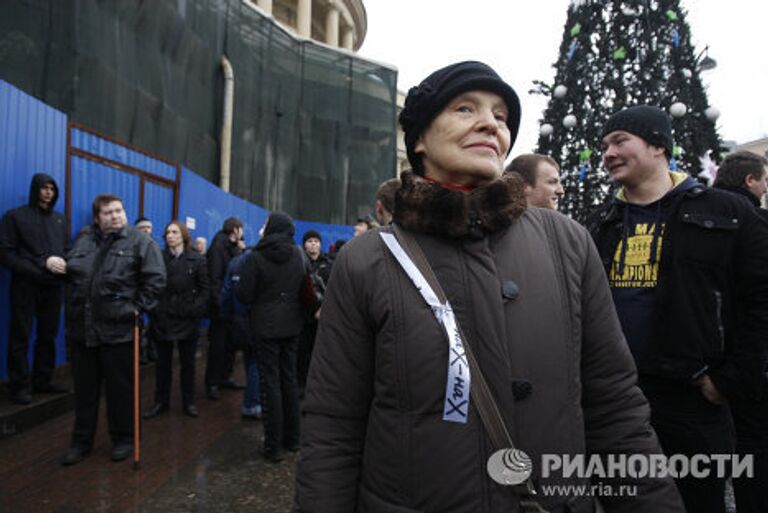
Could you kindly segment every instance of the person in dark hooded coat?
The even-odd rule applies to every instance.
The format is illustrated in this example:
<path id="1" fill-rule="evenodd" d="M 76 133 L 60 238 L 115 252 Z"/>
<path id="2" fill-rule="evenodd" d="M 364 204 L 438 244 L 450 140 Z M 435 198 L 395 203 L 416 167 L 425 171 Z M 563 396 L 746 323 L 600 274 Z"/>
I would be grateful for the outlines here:
<path id="1" fill-rule="evenodd" d="M 55 364 L 55 338 L 58 333 L 62 300 L 62 287 L 66 269 L 65 255 L 67 243 L 66 222 L 63 214 L 53 211 L 59 195 L 58 185 L 50 175 L 40 173 L 34 175 L 30 185 L 29 200 L 27 204 L 6 212 L 0 226 L 0 263 L 11 272 L 10 300 L 11 312 L 10 332 L 8 348 L 8 372 L 11 401 L 20 404 L 31 404 L 31 392 L 54 393 L 66 392 L 65 388 L 51 382 Z M 35 344 L 33 369 L 30 376 L 28 357 L 28 347 L 32 329 L 33 319 L 37 319 L 37 339 Z"/>
<path id="2" fill-rule="evenodd" d="M 262 405 L 264 418 L 264 455 L 267 460 L 275 462 L 282 460 L 282 449 L 293 451 L 298 450 L 299 436 L 299 407 L 296 370 L 298 336 L 303 326 L 303 317 L 301 295 L 307 273 L 306 265 L 299 248 L 294 242 L 295 227 L 293 221 L 286 213 L 274 212 L 268 218 L 261 239 L 244 263 L 236 293 L 237 299 L 245 304 L 251 305 L 250 325 L 255 342 L 261 382 Z"/>

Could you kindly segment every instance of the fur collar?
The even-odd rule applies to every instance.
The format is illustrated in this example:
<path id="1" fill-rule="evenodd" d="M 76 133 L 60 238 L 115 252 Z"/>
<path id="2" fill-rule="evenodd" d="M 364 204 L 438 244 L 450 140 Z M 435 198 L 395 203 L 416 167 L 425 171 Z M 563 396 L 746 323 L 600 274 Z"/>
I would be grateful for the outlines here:
<path id="1" fill-rule="evenodd" d="M 410 172 L 401 173 L 402 187 L 396 192 L 395 201 L 394 222 L 406 230 L 454 238 L 462 238 L 466 237 L 478 239 L 507 227 L 524 212 L 526 205 L 522 180 L 514 175 L 507 174 L 468 193 L 450 189 L 439 184 L 428 181 Z"/>

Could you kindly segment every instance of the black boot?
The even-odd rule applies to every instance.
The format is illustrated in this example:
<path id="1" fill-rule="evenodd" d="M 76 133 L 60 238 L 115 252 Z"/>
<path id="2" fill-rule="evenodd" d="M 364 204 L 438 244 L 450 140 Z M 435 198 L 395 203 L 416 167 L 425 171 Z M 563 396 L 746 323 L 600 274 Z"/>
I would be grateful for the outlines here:
<path id="1" fill-rule="evenodd" d="M 143 413 L 142 417 L 145 419 L 150 419 L 158 416 L 164 413 L 166 413 L 169 409 L 168 405 L 159 402 L 155 403 L 151 409 Z"/>

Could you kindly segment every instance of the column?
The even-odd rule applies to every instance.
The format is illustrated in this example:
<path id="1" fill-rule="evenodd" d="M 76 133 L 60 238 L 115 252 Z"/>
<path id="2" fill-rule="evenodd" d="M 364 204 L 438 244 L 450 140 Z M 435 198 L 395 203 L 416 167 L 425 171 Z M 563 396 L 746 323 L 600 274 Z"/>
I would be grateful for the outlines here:
<path id="1" fill-rule="evenodd" d="M 258 0 L 257 3 L 258 7 L 264 11 L 269 14 L 272 14 L 273 1 L 271 0 Z"/>
<path id="2" fill-rule="evenodd" d="M 339 21 L 340 13 L 334 4 L 329 5 L 329 10 L 326 17 L 326 43 L 331 46 L 335 47 L 339 47 Z"/>
<path id="3" fill-rule="evenodd" d="M 344 32 L 343 30 L 342 47 L 345 49 L 352 51 L 354 46 L 354 32 L 353 28 L 349 27 L 345 27 Z"/>
<path id="4" fill-rule="evenodd" d="M 298 0 L 297 9 L 297 31 L 300 36 L 307 38 L 311 37 L 312 4 L 312 0 Z"/>

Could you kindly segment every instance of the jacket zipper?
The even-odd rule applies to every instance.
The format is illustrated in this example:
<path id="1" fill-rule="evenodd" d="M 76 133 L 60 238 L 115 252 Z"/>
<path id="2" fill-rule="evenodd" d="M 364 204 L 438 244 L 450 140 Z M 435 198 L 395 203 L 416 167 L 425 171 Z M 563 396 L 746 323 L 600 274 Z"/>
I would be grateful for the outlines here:
<path id="1" fill-rule="evenodd" d="M 721 353 L 724 352 L 725 347 L 725 337 L 724 328 L 722 320 L 722 295 L 720 291 L 716 290 L 715 289 L 714 293 L 716 305 L 716 316 L 717 326 L 719 334 L 720 344 L 720 349 Z"/>

